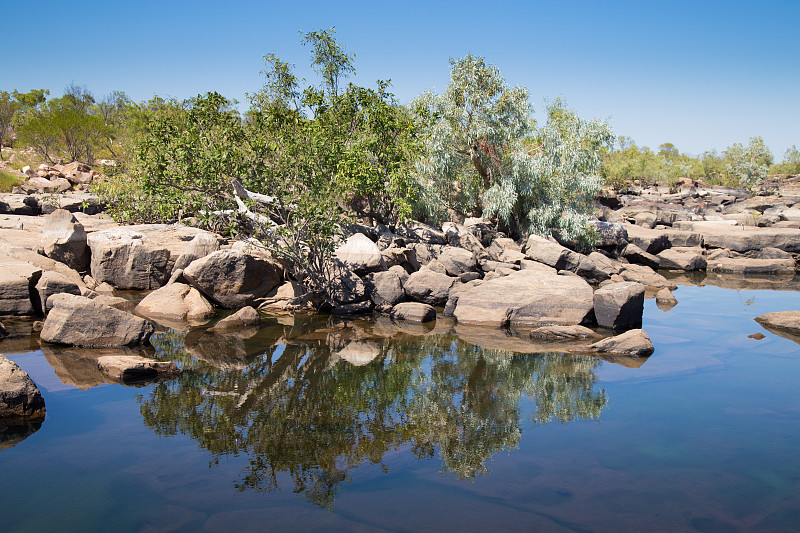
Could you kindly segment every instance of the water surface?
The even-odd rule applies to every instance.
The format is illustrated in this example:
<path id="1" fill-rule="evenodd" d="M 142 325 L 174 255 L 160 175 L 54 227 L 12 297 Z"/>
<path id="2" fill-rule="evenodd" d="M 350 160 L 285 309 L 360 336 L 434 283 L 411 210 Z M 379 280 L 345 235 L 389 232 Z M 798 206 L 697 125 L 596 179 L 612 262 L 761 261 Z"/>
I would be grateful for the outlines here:
<path id="1" fill-rule="evenodd" d="M 651 358 L 592 358 L 555 349 L 542 353 L 521 337 L 439 321 L 435 328 L 393 325 L 389 320 L 367 321 L 307 317 L 272 319 L 260 329 L 217 337 L 200 329 L 189 332 L 164 331 L 156 337 L 157 356 L 177 360 L 185 371 L 175 380 L 136 387 L 107 384 L 78 349 L 39 348 L 35 338 L 0 345 L 41 386 L 48 412 L 42 426 L 0 430 L 0 499 L 3 503 L 3 531 L 186 531 L 255 530 L 395 531 L 503 529 L 509 531 L 794 531 L 800 522 L 800 345 L 765 330 L 752 319 L 762 313 L 800 308 L 800 295 L 792 291 L 729 289 L 707 285 L 678 287 L 678 305 L 666 313 L 647 299 L 643 324 L 657 349 Z"/>

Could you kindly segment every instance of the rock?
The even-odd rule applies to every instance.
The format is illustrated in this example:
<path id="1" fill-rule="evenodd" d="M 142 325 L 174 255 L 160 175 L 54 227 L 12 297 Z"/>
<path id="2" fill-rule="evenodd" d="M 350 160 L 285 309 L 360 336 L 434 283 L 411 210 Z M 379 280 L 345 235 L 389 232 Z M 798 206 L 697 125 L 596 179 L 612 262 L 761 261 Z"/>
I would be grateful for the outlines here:
<path id="1" fill-rule="evenodd" d="M 357 274 L 364 274 L 370 272 L 382 271 L 386 269 L 381 252 L 377 245 L 365 235 L 361 233 L 355 233 L 346 240 L 344 244 L 337 249 L 334 254 L 337 258 L 347 265 Z"/>
<path id="2" fill-rule="evenodd" d="M 413 222 L 408 225 L 397 225 L 396 233 L 404 237 L 424 243 L 429 244 L 437 244 L 442 245 L 446 244 L 446 239 L 444 233 L 431 226 L 418 222 Z"/>
<path id="3" fill-rule="evenodd" d="M 651 287 L 660 288 L 667 287 L 673 289 L 677 287 L 670 282 L 663 276 L 659 274 L 649 267 L 644 265 L 626 264 L 619 275 L 625 281 L 633 281 Z"/>
<path id="4" fill-rule="evenodd" d="M 261 318 L 257 310 L 249 306 L 241 309 L 235 313 L 219 321 L 215 326 L 210 329 L 213 331 L 227 331 L 235 329 L 240 329 L 252 326 L 257 326 L 261 324 Z"/>
<path id="5" fill-rule="evenodd" d="M 768 274 L 795 273 L 795 264 L 793 259 L 757 259 L 745 257 L 718 257 L 712 260 L 710 258 L 707 265 L 707 271 L 742 274 L 757 273 Z"/>
<path id="6" fill-rule="evenodd" d="M 391 271 L 371 273 L 365 276 L 363 280 L 370 298 L 376 307 L 387 306 L 392 307 L 401 302 L 405 296 L 402 283 L 396 271 Z"/>
<path id="7" fill-rule="evenodd" d="M 8 332 L 4 325 L 0 321 L 0 339 L 4 338 L 4 337 L 8 336 Z"/>
<path id="8" fill-rule="evenodd" d="M 622 268 L 622 264 L 619 261 L 613 260 L 598 252 L 591 252 L 587 257 L 591 260 L 597 269 L 600 270 L 609 276 L 609 277 L 620 272 Z"/>
<path id="9" fill-rule="evenodd" d="M 35 287 L 42 274 L 42 270 L 29 263 L 9 258 L 4 256 L 0 261 L 0 315 L 31 315 L 41 308 Z"/>
<path id="10" fill-rule="evenodd" d="M 632 263 L 643 265 L 654 269 L 659 267 L 659 261 L 658 257 L 646 252 L 634 244 L 628 244 L 621 251 L 620 255 L 627 260 Z"/>
<path id="11" fill-rule="evenodd" d="M 590 350 L 600 353 L 612 353 L 623 354 L 642 357 L 646 357 L 650 355 L 654 352 L 654 348 L 648 335 L 642 329 L 632 329 L 622 334 L 604 339 L 589 346 Z"/>
<path id="12" fill-rule="evenodd" d="M 656 214 L 649 212 L 641 212 L 635 215 L 635 224 L 646 228 L 651 229 L 655 226 L 656 222 Z"/>
<path id="13" fill-rule="evenodd" d="M 202 258 L 220 249 L 220 245 L 219 238 L 214 234 L 203 232 L 194 236 L 182 253 L 178 256 L 172 269 L 172 273 L 184 269 L 196 260 Z"/>
<path id="14" fill-rule="evenodd" d="M 281 266 L 266 255 L 256 250 L 246 251 L 230 249 L 216 251 L 194 261 L 184 269 L 183 276 L 191 285 L 222 307 L 227 308 L 239 308 L 254 304 L 257 299 L 264 297 L 283 280 L 283 272 Z"/>
<path id="15" fill-rule="evenodd" d="M 0 354 L 0 420 L 12 418 L 41 419 L 45 417 L 45 405 L 42 395 L 30 377 L 15 363 L 4 356 Z"/>
<path id="16" fill-rule="evenodd" d="M 149 379 L 158 376 L 173 376 L 178 374 L 179 370 L 173 361 L 160 361 L 139 356 L 127 355 L 115 355 L 113 356 L 105 356 L 98 358 L 97 364 L 99 369 L 113 379 L 123 381 Z"/>
<path id="17" fill-rule="evenodd" d="M 87 235 L 82 224 L 69 211 L 58 209 L 45 217 L 45 223 L 42 228 L 42 235 L 41 242 L 45 256 L 65 264 L 76 271 L 84 271 L 89 264 L 89 250 L 87 244 Z"/>
<path id="18" fill-rule="evenodd" d="M 637 246 L 647 253 L 654 255 L 670 247 L 670 243 L 668 237 L 662 230 L 650 229 L 635 225 L 626 224 L 625 228 L 627 232 L 629 242 Z"/>
<path id="19" fill-rule="evenodd" d="M 449 246 L 444 248 L 438 258 L 439 263 L 443 266 L 447 275 L 457 277 L 464 273 L 478 270 L 478 264 L 474 255 L 471 251 L 455 247 Z"/>
<path id="20" fill-rule="evenodd" d="M 672 293 L 668 288 L 661 288 L 657 293 L 655 298 L 657 306 L 664 311 L 668 311 L 678 304 L 677 300 Z"/>
<path id="21" fill-rule="evenodd" d="M 72 184 L 78 185 L 90 183 L 92 182 L 93 176 L 91 168 L 84 164 L 77 162 L 73 162 L 63 166 L 61 172 L 66 180 L 67 180 Z"/>
<path id="22" fill-rule="evenodd" d="M 600 248 L 611 249 L 622 248 L 628 241 L 628 235 L 627 231 L 623 225 L 619 223 L 598 221 L 590 221 L 598 235 L 598 241 L 595 245 Z"/>
<path id="23" fill-rule="evenodd" d="M 594 292 L 594 311 L 597 322 L 600 326 L 619 331 L 641 328 L 644 302 L 644 286 L 635 282 L 624 282 L 620 283 L 613 283 L 600 288 Z"/>
<path id="24" fill-rule="evenodd" d="M 768 313 L 755 318 L 756 321 L 766 329 L 771 332 L 800 344 L 800 311 L 789 311 Z"/>
<path id="25" fill-rule="evenodd" d="M 46 342 L 87 347 L 107 347 L 146 344 L 154 331 L 153 323 L 130 314 L 96 302 L 85 297 L 61 294 L 54 304 L 45 321 L 39 337 Z"/>
<path id="26" fill-rule="evenodd" d="M 406 247 L 414 251 L 416 259 L 420 266 L 426 265 L 431 261 L 438 258 L 439 255 L 444 247 L 442 245 L 419 243 L 409 243 Z"/>
<path id="27" fill-rule="evenodd" d="M 399 320 L 423 323 L 436 320 L 436 311 L 431 305 L 415 302 L 404 302 L 394 306 L 390 314 L 390 318 L 394 320 Z"/>
<path id="28" fill-rule="evenodd" d="M 566 270 L 573 271 L 578 267 L 580 260 L 579 254 L 578 254 L 557 243 L 536 235 L 531 235 L 526 242 L 524 250 L 525 255 L 530 259 L 542 263 L 558 270 Z"/>
<path id="29" fill-rule="evenodd" d="M 742 253 L 752 250 L 758 250 L 769 247 L 776 248 L 793 253 L 800 253 L 800 229 L 783 228 L 773 227 L 765 228 L 734 226 L 727 224 L 708 222 L 691 222 L 681 226 L 682 229 L 688 229 L 702 234 L 705 247 L 725 248 Z"/>
<path id="30" fill-rule="evenodd" d="M 593 338 L 599 337 L 598 333 L 584 326 L 575 325 L 569 326 L 543 326 L 535 329 L 530 332 L 530 338 L 534 340 L 547 341 L 556 341 Z"/>
<path id="31" fill-rule="evenodd" d="M 761 340 L 765 338 L 765 335 L 764 335 L 760 333 L 754 333 L 756 334 L 752 334 L 748 335 L 748 338 L 752 338 L 756 340 Z"/>
<path id="32" fill-rule="evenodd" d="M 362 301 L 358 302 L 345 304 L 339 304 L 333 307 L 331 311 L 332 314 L 341 316 L 356 315 L 369 313 L 372 311 L 373 305 L 371 301 Z"/>
<path id="33" fill-rule="evenodd" d="M 170 253 L 166 247 L 145 243 L 142 234 L 128 228 L 113 228 L 90 234 L 87 239 L 91 252 L 91 276 L 100 283 L 107 282 L 118 289 L 130 289 L 147 290 L 161 287 L 168 279 L 167 265 Z"/>
<path id="34" fill-rule="evenodd" d="M 604 268 L 600 268 L 595 264 L 593 260 L 588 257 L 579 254 L 580 258 L 580 261 L 576 270 L 575 273 L 589 282 L 593 284 L 598 284 L 610 278 L 610 274 L 607 273 Z"/>
<path id="35" fill-rule="evenodd" d="M 702 256 L 702 250 L 698 248 L 670 248 L 659 253 L 658 258 L 661 268 L 689 271 L 705 270 L 707 265 L 706 259 Z"/>
<path id="36" fill-rule="evenodd" d="M 344 305 L 364 301 L 367 297 L 366 287 L 363 281 L 344 263 L 336 258 L 332 258 L 328 264 L 326 274 L 330 287 L 331 295 L 338 305 Z"/>
<path id="37" fill-rule="evenodd" d="M 123 298 L 105 294 L 99 294 L 92 298 L 91 298 L 94 302 L 124 311 L 128 311 L 133 310 L 136 306 L 136 302 Z M 48 299 L 48 310 L 53 307 L 53 306 Z"/>
<path id="38" fill-rule="evenodd" d="M 435 306 L 443 306 L 447 301 L 451 287 L 456 283 L 457 279 L 425 268 L 410 275 L 403 288 L 406 295 L 409 299 Z"/>
<path id="39" fill-rule="evenodd" d="M 583 279 L 576 276 L 563 276 L 532 270 L 520 270 L 503 277 L 483 282 L 478 286 L 464 290 L 460 293 L 454 314 L 460 323 L 502 327 L 508 325 L 538 326 L 547 325 L 574 325 L 591 321 L 593 306 L 593 295 L 591 287 Z"/>
<path id="40" fill-rule="evenodd" d="M 476 258 L 488 255 L 480 239 L 472 232 L 481 233 L 477 228 L 472 228 L 462 225 L 455 224 L 451 222 L 447 222 L 443 224 L 443 228 L 447 242 L 450 246 L 458 248 L 464 249 L 474 254 Z"/>
<path id="41" fill-rule="evenodd" d="M 41 303 L 41 308 L 36 310 L 44 315 L 49 309 L 47 306 L 48 298 L 52 295 L 61 293 L 65 293 L 78 296 L 81 296 L 81 290 L 79 286 L 61 274 L 49 271 L 43 273 L 36 285 L 36 289 L 39 295 L 38 303 Z"/>
<path id="42" fill-rule="evenodd" d="M 421 266 L 417 259 L 415 250 L 407 247 L 390 247 L 383 250 L 381 254 L 388 269 L 390 269 L 395 266 L 400 266 L 405 270 L 407 274 L 419 270 Z"/>
<path id="43" fill-rule="evenodd" d="M 259 310 L 271 313 L 288 311 L 294 301 L 304 296 L 305 290 L 301 284 L 294 281 L 289 281 L 274 288 L 264 298 L 257 300 Z"/>
<path id="44" fill-rule="evenodd" d="M 758 259 L 792 259 L 793 257 L 791 253 L 775 248 L 768 247 L 754 252 L 752 257 Z M 751 252 L 747 254 L 749 256 Z"/>
<path id="45" fill-rule="evenodd" d="M 156 290 L 147 295 L 134 309 L 134 313 L 150 318 L 180 321 L 203 322 L 215 316 L 216 312 L 213 307 L 198 290 L 184 283 L 172 283 Z"/>

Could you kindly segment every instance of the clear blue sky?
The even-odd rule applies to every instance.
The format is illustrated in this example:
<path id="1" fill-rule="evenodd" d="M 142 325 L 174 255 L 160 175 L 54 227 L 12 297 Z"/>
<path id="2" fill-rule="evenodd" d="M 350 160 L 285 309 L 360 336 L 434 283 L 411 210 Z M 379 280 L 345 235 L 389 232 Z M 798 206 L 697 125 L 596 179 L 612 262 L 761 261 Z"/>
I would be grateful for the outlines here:
<path id="1" fill-rule="evenodd" d="M 308 50 L 300 45 L 299 32 L 335 27 L 338 41 L 356 55 L 357 83 L 372 86 L 376 79 L 391 79 L 397 99 L 405 104 L 425 89 L 440 91 L 448 84 L 449 59 L 476 53 L 499 67 L 508 83 L 528 87 L 535 109 L 542 110 L 545 98 L 561 97 L 585 118 L 609 119 L 615 132 L 655 149 L 661 142 L 672 142 L 683 152 L 696 154 L 761 135 L 780 161 L 787 146 L 800 144 L 800 0 L 627 2 L 597 1 L 404 1 L 248 2 L 236 1 L 101 1 L 0 0 L 0 20 L 4 29 L 0 90 L 47 88 L 57 97 L 70 82 L 85 85 L 97 98 L 116 89 L 139 101 L 158 95 L 185 98 L 211 90 L 242 101 L 261 86 L 262 55 L 271 51 L 296 66 L 298 73 L 311 80 Z"/>

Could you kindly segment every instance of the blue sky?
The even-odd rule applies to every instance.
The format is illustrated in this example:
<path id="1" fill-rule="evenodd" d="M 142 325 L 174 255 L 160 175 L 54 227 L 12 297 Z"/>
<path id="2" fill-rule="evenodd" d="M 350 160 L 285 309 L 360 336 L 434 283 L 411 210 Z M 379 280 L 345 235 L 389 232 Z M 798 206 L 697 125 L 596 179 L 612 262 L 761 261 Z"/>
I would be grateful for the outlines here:
<path id="1" fill-rule="evenodd" d="M 372 86 L 377 79 L 391 79 L 397 100 L 405 104 L 425 89 L 442 91 L 448 83 L 449 59 L 476 53 L 499 67 L 508 83 L 528 87 L 535 110 L 543 110 L 545 99 L 561 97 L 584 118 L 609 119 L 616 134 L 630 136 L 639 144 L 655 148 L 662 142 L 673 142 L 681 151 L 696 154 L 761 135 L 779 160 L 790 145 L 800 145 L 800 1 L 709 2 L 489 1 L 366 2 L 341 0 L 337 2 L 149 1 L 125 2 L 0 0 L 0 18 L 5 28 L 0 90 L 47 88 L 57 97 L 70 82 L 85 85 L 97 98 L 117 88 L 139 102 L 156 94 L 184 99 L 212 89 L 238 101 L 261 86 L 262 56 L 270 51 L 296 66 L 299 74 L 313 81 L 307 49 L 300 45 L 299 32 L 335 27 L 338 41 L 356 55 L 356 83 Z"/>

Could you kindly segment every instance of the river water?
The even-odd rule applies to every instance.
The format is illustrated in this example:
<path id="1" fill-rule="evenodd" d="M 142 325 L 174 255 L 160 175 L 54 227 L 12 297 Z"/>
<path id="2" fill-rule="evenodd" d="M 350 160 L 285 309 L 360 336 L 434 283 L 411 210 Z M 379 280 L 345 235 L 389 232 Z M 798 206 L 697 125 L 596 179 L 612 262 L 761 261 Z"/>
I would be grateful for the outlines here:
<path id="1" fill-rule="evenodd" d="M 178 379 L 138 386 L 107 384 L 80 350 L 39 346 L 35 337 L 0 342 L 0 349 L 30 374 L 44 394 L 48 414 L 41 426 L 0 428 L 0 531 L 487 531 L 798 531 L 800 518 L 800 344 L 764 330 L 753 318 L 767 312 L 800 309 L 797 280 L 763 291 L 756 282 L 738 290 L 709 286 L 682 286 L 674 293 L 680 304 L 665 312 L 646 299 L 643 327 L 656 347 L 651 358 L 595 358 L 561 352 L 531 353 L 530 343 L 507 332 L 462 327 L 441 319 L 434 328 L 394 325 L 390 322 L 307 317 L 268 319 L 262 328 L 219 337 L 198 329 L 188 332 L 167 330 L 155 335 L 156 357 L 175 360 L 184 370 Z M 11 321 L 11 330 L 30 329 L 29 321 Z"/>

